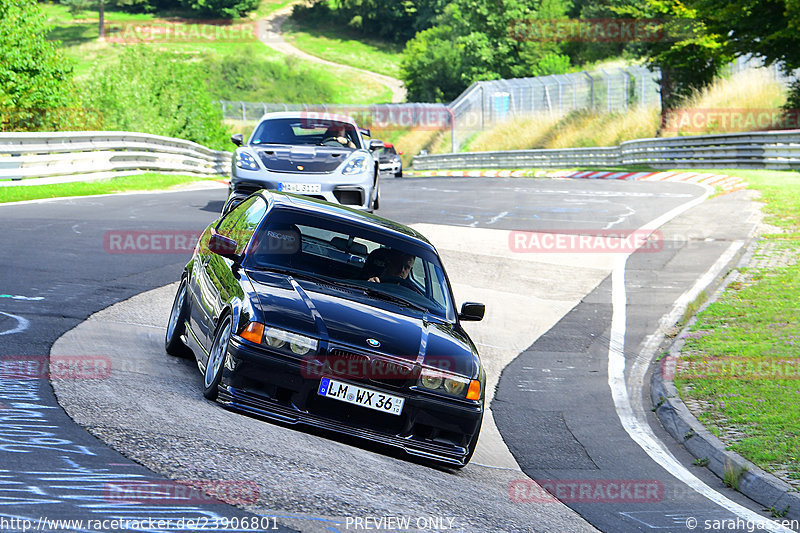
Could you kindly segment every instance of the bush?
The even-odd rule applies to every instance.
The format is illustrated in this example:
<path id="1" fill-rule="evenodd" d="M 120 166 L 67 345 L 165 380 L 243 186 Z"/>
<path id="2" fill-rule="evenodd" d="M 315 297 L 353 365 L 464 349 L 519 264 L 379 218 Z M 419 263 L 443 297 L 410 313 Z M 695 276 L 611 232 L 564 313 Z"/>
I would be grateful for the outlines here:
<path id="1" fill-rule="evenodd" d="M 45 16 L 34 0 L 0 0 L 0 100 L 0 131 L 33 131 L 67 129 L 77 114 L 74 88 L 72 84 L 72 67 L 56 46 L 45 39 L 46 31 Z"/>
<path id="2" fill-rule="evenodd" d="M 236 18 L 243 16 L 248 12 L 257 8 L 260 0 L 181 0 L 181 4 L 186 7 L 201 14 L 213 17 Z"/>
<path id="3" fill-rule="evenodd" d="M 149 133 L 185 139 L 216 149 L 228 149 L 230 144 L 228 139 L 229 133 L 223 124 L 220 106 L 211 97 L 204 82 L 203 65 L 189 62 L 175 53 L 157 52 L 141 47 L 130 47 L 115 61 L 96 68 L 86 84 L 84 98 L 87 105 L 100 111 L 103 116 L 104 129 Z"/>

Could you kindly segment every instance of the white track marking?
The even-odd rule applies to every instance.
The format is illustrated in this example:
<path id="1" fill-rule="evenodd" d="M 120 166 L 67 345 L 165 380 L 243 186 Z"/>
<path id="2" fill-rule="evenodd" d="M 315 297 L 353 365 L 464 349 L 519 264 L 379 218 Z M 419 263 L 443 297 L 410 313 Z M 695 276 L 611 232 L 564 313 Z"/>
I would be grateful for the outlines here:
<path id="1" fill-rule="evenodd" d="M 24 331 L 28 328 L 30 324 L 28 320 L 22 317 L 8 313 L 0 311 L 0 314 L 7 316 L 17 321 L 17 325 L 15 328 L 1 332 L 0 331 L 0 336 L 14 334 L 19 333 Z"/>
<path id="2" fill-rule="evenodd" d="M 677 479 L 711 501 L 745 520 L 762 525 L 766 530 L 791 533 L 791 530 L 782 527 L 753 511 L 729 499 L 705 484 L 680 463 L 669 451 L 665 449 L 655 435 L 641 412 L 637 415 L 632 406 L 625 381 L 625 360 L 624 351 L 626 328 L 626 313 L 627 297 L 625 285 L 625 271 L 627 260 L 630 254 L 621 254 L 617 256 L 612 274 L 612 316 L 608 358 L 608 381 L 617 413 L 623 426 L 632 439 L 657 463 Z M 640 229 L 652 231 L 689 209 L 705 201 L 713 189 L 705 186 L 706 191 L 704 195 L 672 210 L 645 225 Z M 710 273 L 717 263 L 699 279 L 709 282 L 713 279 Z M 642 385 L 636 382 L 637 387 Z"/>

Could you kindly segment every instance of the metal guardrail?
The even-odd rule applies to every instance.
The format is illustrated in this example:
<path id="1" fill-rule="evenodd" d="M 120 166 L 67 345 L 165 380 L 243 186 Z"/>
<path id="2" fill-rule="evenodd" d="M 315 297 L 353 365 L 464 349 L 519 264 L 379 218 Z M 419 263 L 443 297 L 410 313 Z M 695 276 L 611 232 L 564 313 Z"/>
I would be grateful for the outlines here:
<path id="1" fill-rule="evenodd" d="M 470 152 L 450 154 L 415 156 L 412 167 L 416 170 L 546 168 L 559 168 L 581 166 L 599 167 L 644 165 L 658 169 L 689 168 L 743 168 L 787 170 L 800 168 L 800 130 L 774 132 L 761 132 L 641 139 L 625 142 L 616 147 L 520 150 L 492 152 Z"/>
<path id="2" fill-rule="evenodd" d="M 175 172 L 206 175 L 220 175 L 229 173 L 232 153 L 212 150 L 197 143 L 180 139 L 141 133 L 95 131 L 91 132 L 19 133 L 0 133 L 0 179 L 16 179 L 131 171 L 139 170 L 144 171 Z"/>

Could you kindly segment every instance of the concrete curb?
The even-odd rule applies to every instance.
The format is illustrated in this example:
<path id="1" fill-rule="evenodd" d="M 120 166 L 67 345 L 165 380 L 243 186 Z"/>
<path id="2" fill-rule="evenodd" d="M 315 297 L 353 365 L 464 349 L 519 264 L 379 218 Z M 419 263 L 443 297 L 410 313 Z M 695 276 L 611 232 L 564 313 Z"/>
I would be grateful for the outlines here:
<path id="1" fill-rule="evenodd" d="M 586 171 L 562 170 L 509 169 L 503 170 L 440 170 L 420 171 L 410 170 L 406 171 L 406 177 L 524 177 L 547 178 L 580 179 L 597 179 L 639 181 L 674 181 L 694 183 L 716 186 L 728 192 L 744 188 L 744 181 L 737 177 L 723 174 L 675 171 Z"/>
<path id="2" fill-rule="evenodd" d="M 738 491 L 768 509 L 787 513 L 779 520 L 800 520 L 800 492 L 793 491 L 790 485 L 761 469 L 734 452 L 727 450 L 725 444 L 705 428 L 689 410 L 680 397 L 669 372 L 665 370 L 665 363 L 663 360 L 657 370 L 653 372 L 651 379 L 650 396 L 657 416 L 668 433 L 679 442 L 698 460 L 707 460 L 706 467 L 723 480 L 727 472 L 739 473 Z M 669 348 L 669 360 L 674 361 L 680 358 L 681 350 L 685 342 L 683 336 L 696 321 L 696 316 L 690 319 Z M 699 312 L 718 299 L 720 294 L 735 276 L 737 272 L 732 272 L 721 282 L 711 298 L 700 308 Z M 735 268 L 740 268 L 748 263 L 755 247 L 755 240 L 751 242 Z"/>

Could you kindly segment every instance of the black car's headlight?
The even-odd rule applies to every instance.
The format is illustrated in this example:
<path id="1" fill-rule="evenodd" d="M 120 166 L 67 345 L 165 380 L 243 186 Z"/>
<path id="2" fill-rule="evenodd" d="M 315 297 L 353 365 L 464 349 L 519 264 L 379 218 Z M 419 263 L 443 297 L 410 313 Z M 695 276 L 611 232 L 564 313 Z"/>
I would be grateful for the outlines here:
<path id="1" fill-rule="evenodd" d="M 481 384 L 479 380 L 472 380 L 468 378 L 434 369 L 423 368 L 418 379 L 418 386 L 430 390 L 438 392 L 443 392 L 450 395 L 471 400 L 479 400 L 481 396 Z"/>
<path id="2" fill-rule="evenodd" d="M 350 160 L 345 166 L 342 171 L 342 174 L 347 175 L 358 174 L 366 172 L 368 170 L 368 166 L 367 157 L 364 155 L 359 155 Z"/>
<path id="3" fill-rule="evenodd" d="M 255 158 L 248 153 L 244 152 L 237 152 L 236 157 L 236 166 L 243 169 L 248 170 L 259 170 L 259 168 L 255 159 Z"/>
<path id="4" fill-rule="evenodd" d="M 318 340 L 304 335 L 303 335 L 272 327 L 256 322 L 250 322 L 240 334 L 241 337 L 251 342 L 267 346 L 274 350 L 299 356 L 304 356 L 311 353 L 316 353 L 318 346 Z"/>

